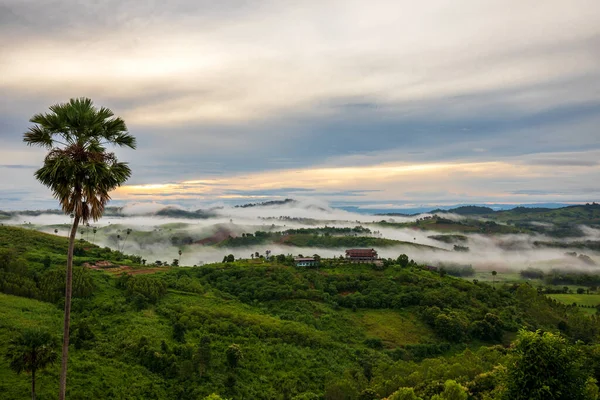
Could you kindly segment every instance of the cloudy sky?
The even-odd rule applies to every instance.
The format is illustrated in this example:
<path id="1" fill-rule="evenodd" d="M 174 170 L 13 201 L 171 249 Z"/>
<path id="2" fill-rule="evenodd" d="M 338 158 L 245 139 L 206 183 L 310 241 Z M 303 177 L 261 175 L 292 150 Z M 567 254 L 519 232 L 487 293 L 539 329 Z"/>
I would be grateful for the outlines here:
<path id="1" fill-rule="evenodd" d="M 428 204 L 574 202 L 600 200 L 600 8 L 599 0 L 431 0 L 419 2 L 400 0 L 239 1 L 177 0 L 168 1 L 0 0 L 0 209 L 52 207 L 52 194 L 34 180 L 33 173 L 43 160 L 44 150 L 26 147 L 21 140 L 32 115 L 73 97 L 87 96 L 124 118 L 139 144 L 137 151 L 118 151 L 119 157 L 130 162 L 134 173 L 127 185 L 113 194 L 116 202 L 155 201 L 192 206 L 290 197 L 317 198 L 336 204 L 353 204 L 367 208 Z"/>

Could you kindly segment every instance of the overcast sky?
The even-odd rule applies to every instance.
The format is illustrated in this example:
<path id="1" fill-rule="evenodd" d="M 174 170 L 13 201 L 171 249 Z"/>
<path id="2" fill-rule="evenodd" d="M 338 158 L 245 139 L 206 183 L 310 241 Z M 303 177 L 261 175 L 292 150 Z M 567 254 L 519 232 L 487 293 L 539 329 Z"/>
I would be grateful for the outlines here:
<path id="1" fill-rule="evenodd" d="M 87 96 L 124 118 L 139 144 L 137 151 L 118 151 L 119 157 L 130 162 L 134 173 L 127 185 L 113 194 L 117 201 L 155 201 L 196 206 L 225 202 L 243 202 L 290 197 L 313 197 L 332 202 L 370 207 L 429 204 L 484 203 L 586 202 L 600 200 L 600 2 L 596 0 L 523 0 L 333 1 L 214 1 L 202 0 L 146 1 L 0 0 L 0 209 L 54 207 L 51 193 L 32 177 L 44 159 L 43 149 L 27 148 L 21 140 L 32 115 L 73 97 Z"/>

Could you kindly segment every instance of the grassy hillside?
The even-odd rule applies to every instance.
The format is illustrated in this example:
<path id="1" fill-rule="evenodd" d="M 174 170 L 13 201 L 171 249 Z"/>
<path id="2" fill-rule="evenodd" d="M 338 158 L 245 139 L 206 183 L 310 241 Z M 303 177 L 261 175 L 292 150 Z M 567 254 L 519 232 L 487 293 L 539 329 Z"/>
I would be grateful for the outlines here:
<path id="1" fill-rule="evenodd" d="M 425 245 L 409 242 L 370 236 L 338 235 L 333 235 L 313 233 L 290 233 L 286 231 L 273 233 L 267 232 L 258 232 L 252 235 L 234 237 L 230 237 L 218 243 L 218 247 L 239 247 L 273 243 L 298 247 L 329 248 L 352 248 L 356 247 L 377 248 L 397 246 L 405 246 L 423 249 L 445 251 L 442 249 Z M 321 232 L 325 229 L 304 229 L 295 231 L 310 231 Z"/>
<path id="2" fill-rule="evenodd" d="M 27 262 L 28 267 L 38 269 L 49 265 L 61 265 L 66 263 L 66 256 L 68 245 L 68 239 L 64 237 L 40 232 L 33 230 L 10 226 L 0 226 L 0 250 L 14 252 L 16 256 Z M 85 263 L 95 263 L 102 260 L 109 261 L 115 264 L 133 266 L 139 265 L 141 260 L 137 256 L 126 255 L 108 248 L 101 248 L 88 242 L 77 240 L 74 255 L 74 265 L 81 265 Z"/>
<path id="3" fill-rule="evenodd" d="M 583 316 L 577 309 L 548 299 L 527 285 L 497 286 L 496 290 L 486 283 L 473 283 L 434 272 L 410 262 L 404 267 L 394 263 L 383 266 L 331 263 L 316 270 L 292 267 L 272 261 L 259 264 L 241 261 L 190 268 L 170 268 L 147 274 L 117 275 L 82 267 L 81 280 L 89 283 L 74 301 L 71 359 L 68 385 L 69 399 L 109 398 L 136 399 L 203 399 L 213 392 L 232 399 L 341 399 L 360 400 L 371 390 L 381 399 L 401 387 L 411 387 L 426 400 L 442 390 L 444 380 L 455 379 L 481 396 L 500 383 L 490 377 L 485 388 L 478 383 L 481 376 L 508 362 L 504 347 L 521 327 L 559 332 L 559 326 L 568 337 L 594 344 L 599 321 Z M 18 248 L 15 252 L 6 251 L 0 261 L 0 283 L 12 279 L 30 280 L 41 290 L 48 275 L 62 266 L 35 261 L 47 257 L 57 260 L 66 247 L 66 239 L 23 229 L 0 227 L 5 249 Z M 60 296 L 48 299 L 34 290 L 19 297 L 0 293 L 0 355 L 5 352 L 8 341 L 27 326 L 41 326 L 60 337 L 62 312 Z M 29 378 L 10 371 L 4 358 L 0 358 L 0 391 L 5 399 L 20 399 L 28 396 Z M 39 374 L 40 399 L 56 398 L 59 365 Z M 115 260 L 123 256 L 82 243 L 83 254 L 78 261 L 104 256 Z M 236 344 L 242 355 L 235 366 L 227 355 Z"/>

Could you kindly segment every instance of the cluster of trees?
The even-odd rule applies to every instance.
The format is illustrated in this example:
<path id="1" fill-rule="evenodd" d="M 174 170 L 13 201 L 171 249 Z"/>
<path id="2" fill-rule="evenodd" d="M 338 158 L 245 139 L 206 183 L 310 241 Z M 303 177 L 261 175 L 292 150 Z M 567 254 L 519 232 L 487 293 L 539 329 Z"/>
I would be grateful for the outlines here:
<path id="1" fill-rule="evenodd" d="M 473 338 L 494 342 L 500 342 L 504 333 L 504 325 L 501 319 L 496 315 L 488 312 L 482 319 L 470 319 L 468 315 L 463 311 L 459 310 L 449 310 L 443 311 L 437 306 L 425 308 L 422 312 L 423 318 L 433 329 L 439 336 L 450 342 L 464 342 L 468 339 Z"/>
<path id="2" fill-rule="evenodd" d="M 65 267 L 52 266 L 52 261 L 44 261 L 42 268 L 30 268 L 28 262 L 12 249 L 0 249 L 0 292 L 55 303 L 61 303 L 64 297 L 65 277 Z M 73 270 L 73 296 L 77 298 L 87 298 L 91 296 L 94 290 L 94 283 L 87 268 L 75 266 Z"/>
<path id="3" fill-rule="evenodd" d="M 167 291 L 167 284 L 163 279 L 148 275 L 136 275 L 134 276 L 124 273 L 120 277 L 117 281 L 117 287 L 124 289 L 128 300 L 134 304 L 139 311 L 151 304 L 156 304 L 160 298 L 166 295 Z"/>
<path id="4" fill-rule="evenodd" d="M 430 324 L 441 337 L 452 342 L 461 342 L 473 337 L 484 340 L 499 341 L 504 328 L 516 331 L 516 316 L 509 313 L 499 314 L 493 312 L 481 313 L 481 309 L 486 307 L 490 310 L 514 303 L 509 293 L 504 291 L 494 291 L 486 284 L 473 285 L 465 281 L 457 279 L 443 279 L 436 273 L 408 267 L 409 263 L 407 255 L 401 255 L 399 259 L 398 270 L 392 277 L 363 273 L 349 275 L 337 274 L 320 274 L 314 273 L 296 274 L 285 268 L 266 266 L 250 268 L 235 266 L 224 269 L 218 269 L 208 266 L 197 268 L 188 272 L 199 279 L 203 286 L 211 286 L 221 291 L 235 296 L 243 302 L 252 304 L 256 301 L 265 301 L 299 299 L 324 301 L 334 305 L 356 310 L 365 308 L 376 309 L 400 309 L 408 307 L 417 307 L 423 310 L 421 314 L 426 322 Z M 450 312 L 441 312 L 450 308 Z"/>

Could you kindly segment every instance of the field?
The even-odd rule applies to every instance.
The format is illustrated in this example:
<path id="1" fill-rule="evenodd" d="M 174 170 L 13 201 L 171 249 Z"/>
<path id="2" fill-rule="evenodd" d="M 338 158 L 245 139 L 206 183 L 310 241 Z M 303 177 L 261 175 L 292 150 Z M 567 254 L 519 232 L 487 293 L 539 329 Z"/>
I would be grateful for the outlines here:
<path id="1" fill-rule="evenodd" d="M 597 310 L 596 308 L 600 303 L 600 294 L 550 294 L 547 296 L 569 306 L 574 303 L 578 305 L 580 310 L 585 313 L 591 315 L 595 315 Z"/>

